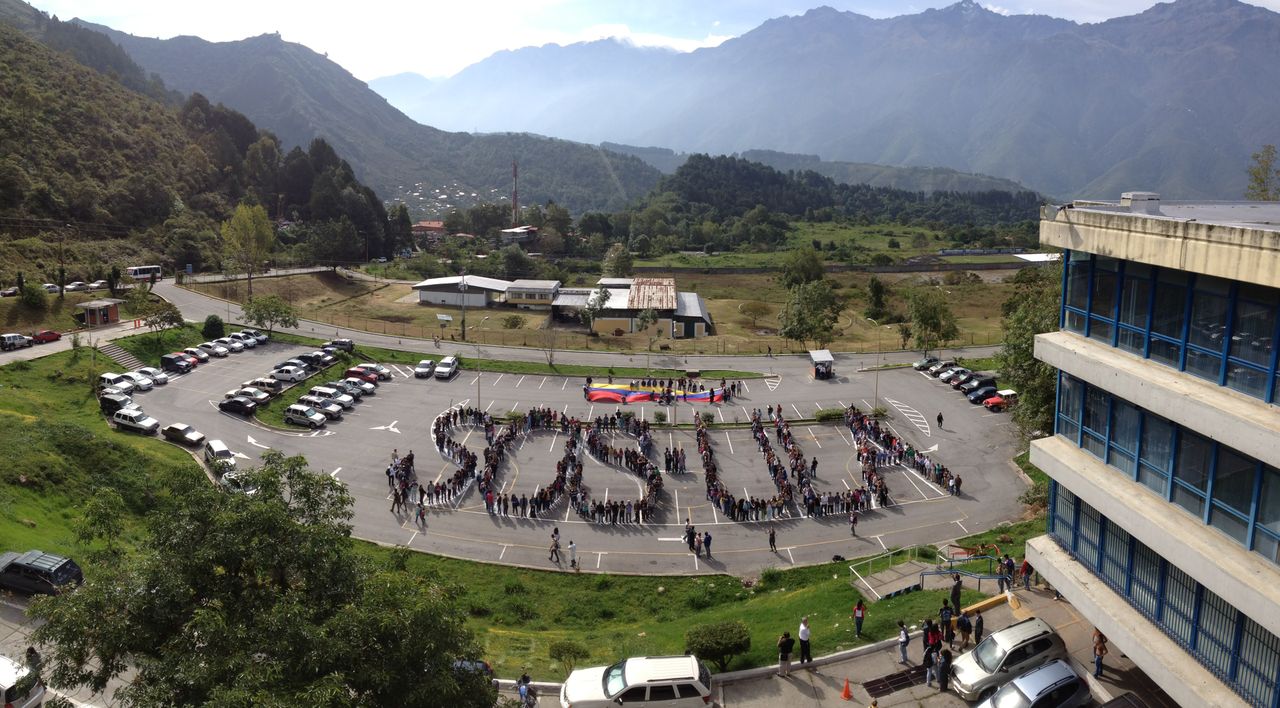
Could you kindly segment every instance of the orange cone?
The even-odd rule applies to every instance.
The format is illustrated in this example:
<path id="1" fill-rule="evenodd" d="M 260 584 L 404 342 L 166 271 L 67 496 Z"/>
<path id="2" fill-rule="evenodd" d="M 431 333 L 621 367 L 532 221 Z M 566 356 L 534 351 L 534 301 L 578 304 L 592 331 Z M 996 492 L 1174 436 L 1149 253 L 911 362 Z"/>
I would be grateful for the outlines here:
<path id="1" fill-rule="evenodd" d="M 841 696 L 842 700 L 848 701 L 852 700 L 852 695 L 849 680 L 846 678 Z"/>

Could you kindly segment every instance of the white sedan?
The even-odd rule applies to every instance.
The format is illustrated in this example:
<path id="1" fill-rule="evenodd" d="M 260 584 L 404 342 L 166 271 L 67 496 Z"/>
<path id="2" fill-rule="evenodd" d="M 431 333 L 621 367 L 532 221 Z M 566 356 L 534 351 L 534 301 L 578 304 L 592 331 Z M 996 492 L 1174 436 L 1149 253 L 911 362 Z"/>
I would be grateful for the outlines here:
<path id="1" fill-rule="evenodd" d="M 229 353 L 229 349 L 214 342 L 205 342 L 198 345 L 198 348 L 212 356 L 217 357 L 226 357 Z"/>
<path id="2" fill-rule="evenodd" d="M 153 386 L 153 381 L 148 377 L 142 374 L 135 372 L 127 372 L 121 375 L 134 385 L 135 390 L 143 391 L 150 390 Z"/>
<path id="3" fill-rule="evenodd" d="M 245 387 L 227 392 L 223 398 L 230 399 L 238 397 L 242 397 L 250 399 L 259 405 L 263 405 L 269 401 L 270 395 L 264 391 L 253 387 Z"/>
<path id="4" fill-rule="evenodd" d="M 284 366 L 272 372 L 272 375 L 276 380 L 290 382 L 296 382 L 304 380 L 307 376 L 306 370 L 295 366 Z"/>
<path id="5" fill-rule="evenodd" d="M 156 385 L 163 385 L 169 383 L 169 378 L 167 374 L 154 367 L 142 367 L 135 372 L 148 378 Z"/>
<path id="6" fill-rule="evenodd" d="M 242 352 L 245 348 L 244 344 L 228 337 L 222 337 L 224 338 L 215 339 L 213 343 L 220 345 L 232 352 Z"/>

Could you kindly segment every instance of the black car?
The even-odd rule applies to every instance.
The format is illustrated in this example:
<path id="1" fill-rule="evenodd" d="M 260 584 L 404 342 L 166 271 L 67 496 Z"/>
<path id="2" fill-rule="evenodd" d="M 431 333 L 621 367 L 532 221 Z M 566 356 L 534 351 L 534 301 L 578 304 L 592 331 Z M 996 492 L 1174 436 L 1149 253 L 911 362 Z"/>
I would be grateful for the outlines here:
<path id="1" fill-rule="evenodd" d="M 46 594 L 53 595 L 78 586 L 84 581 L 83 572 L 77 564 L 71 559 L 35 550 L 24 553 L 6 552 L 0 555 L 0 587 L 12 591 L 27 594 Z"/>
<path id="2" fill-rule="evenodd" d="M 322 356 L 325 356 L 320 352 L 312 352 L 297 355 L 296 360 L 303 362 L 308 369 L 317 370 L 324 367 Z"/>
<path id="3" fill-rule="evenodd" d="M 996 379 L 989 375 L 985 375 L 978 377 L 974 377 L 958 388 L 959 390 L 966 394 L 966 395 L 981 388 L 988 387 L 994 387 L 996 384 Z"/>
<path id="4" fill-rule="evenodd" d="M 250 416 L 256 411 L 257 405 L 253 400 L 243 396 L 237 396 L 225 399 L 218 403 L 219 409 L 225 412 L 241 414 L 241 415 Z"/>
<path id="5" fill-rule="evenodd" d="M 354 343 L 351 339 L 341 338 L 324 343 L 323 347 L 331 347 L 335 349 L 347 352 L 353 352 L 354 348 Z"/>
<path id="6" fill-rule="evenodd" d="M 130 396 L 122 394 L 103 394 L 99 399 L 100 409 L 105 415 L 110 416 L 116 412 L 123 409 L 135 405 Z"/>
<path id="7" fill-rule="evenodd" d="M 190 362 L 183 357 L 177 354 L 166 354 L 161 357 L 161 369 L 167 372 L 184 373 L 189 372 L 192 368 Z"/>
<path id="8" fill-rule="evenodd" d="M 996 392 L 994 385 L 988 385 L 977 388 L 966 395 L 971 404 L 980 404 L 989 398 L 993 397 Z"/>

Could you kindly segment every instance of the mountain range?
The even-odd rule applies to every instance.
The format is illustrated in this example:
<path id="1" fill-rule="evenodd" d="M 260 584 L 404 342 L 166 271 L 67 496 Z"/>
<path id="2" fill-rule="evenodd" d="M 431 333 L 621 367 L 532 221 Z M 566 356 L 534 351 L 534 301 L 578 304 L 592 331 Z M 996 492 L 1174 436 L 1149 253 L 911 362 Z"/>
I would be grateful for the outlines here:
<path id="1" fill-rule="evenodd" d="M 824 161 L 943 167 L 1004 177 L 1059 197 L 1115 197 L 1126 189 L 1151 189 L 1173 198 L 1241 198 L 1250 154 L 1265 143 L 1280 143 L 1275 107 L 1280 104 L 1280 14 L 1234 0 L 1181 0 L 1158 4 L 1139 14 L 1088 25 L 1040 15 L 1001 15 L 965 0 L 949 7 L 879 20 L 822 6 L 799 16 L 779 17 L 717 47 L 682 53 L 609 40 L 501 51 L 447 79 L 426 81 L 400 75 L 392 82 L 371 82 L 416 120 L 449 129 L 522 130 L 589 142 L 665 146 L 677 152 L 741 153 L 753 149 L 821 156 Z M 516 95 L 520 110 L 506 110 Z"/>

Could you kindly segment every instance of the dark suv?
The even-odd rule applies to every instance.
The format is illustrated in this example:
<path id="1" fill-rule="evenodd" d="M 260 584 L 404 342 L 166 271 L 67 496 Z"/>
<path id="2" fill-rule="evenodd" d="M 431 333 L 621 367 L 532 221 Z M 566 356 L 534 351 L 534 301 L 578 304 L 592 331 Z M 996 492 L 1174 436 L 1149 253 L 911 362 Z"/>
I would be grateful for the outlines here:
<path id="1" fill-rule="evenodd" d="M 0 588 L 26 594 L 46 594 L 53 595 L 78 586 L 83 582 L 83 573 L 79 566 L 71 559 L 35 550 L 24 553 L 6 552 L 0 555 Z"/>

